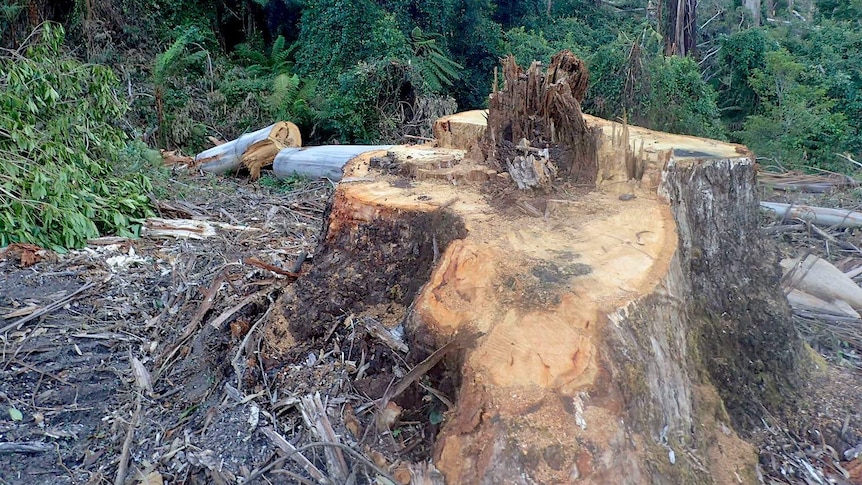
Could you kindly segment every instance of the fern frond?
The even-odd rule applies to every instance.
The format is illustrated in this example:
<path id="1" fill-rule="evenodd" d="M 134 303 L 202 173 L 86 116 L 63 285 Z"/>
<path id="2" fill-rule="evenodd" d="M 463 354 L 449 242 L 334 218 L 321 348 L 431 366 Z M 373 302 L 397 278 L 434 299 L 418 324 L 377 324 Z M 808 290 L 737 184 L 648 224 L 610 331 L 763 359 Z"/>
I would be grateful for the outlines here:
<path id="1" fill-rule="evenodd" d="M 283 35 L 279 35 L 275 40 L 272 47 L 270 57 L 273 63 L 277 63 L 283 60 L 282 56 L 283 56 L 285 49 L 285 39 Z"/>
<path id="2" fill-rule="evenodd" d="M 265 65 L 268 61 L 265 55 L 254 49 L 247 43 L 240 43 L 234 49 L 234 53 L 237 58 L 245 61 L 249 64 L 256 65 Z"/>
<path id="3" fill-rule="evenodd" d="M 191 33 L 191 29 L 182 35 L 163 53 L 156 56 L 153 68 L 153 76 L 156 84 L 163 84 L 164 82 L 177 67 L 177 62 L 188 44 Z"/>

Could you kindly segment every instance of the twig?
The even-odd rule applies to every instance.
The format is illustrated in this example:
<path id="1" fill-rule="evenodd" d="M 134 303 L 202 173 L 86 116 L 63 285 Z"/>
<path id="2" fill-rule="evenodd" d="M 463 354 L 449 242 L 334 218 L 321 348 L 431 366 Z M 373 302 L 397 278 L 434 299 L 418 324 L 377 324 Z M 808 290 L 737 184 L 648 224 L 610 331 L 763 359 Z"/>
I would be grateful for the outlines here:
<path id="1" fill-rule="evenodd" d="M 252 335 L 254 334 L 259 324 L 266 320 L 271 312 L 273 303 L 271 303 L 267 310 L 251 327 L 243 339 L 236 354 L 232 360 L 231 363 L 237 376 L 238 386 L 240 390 L 242 386 L 242 371 L 239 366 L 240 359 L 248 344 Z"/>
<path id="2" fill-rule="evenodd" d="M 132 420 L 128 425 L 127 434 L 124 441 L 118 467 L 117 474 L 115 478 L 114 485 L 123 485 L 124 483 L 127 472 L 131 446 L 141 411 L 141 394 L 138 392 L 136 400 L 136 408 Z"/>
<path id="3" fill-rule="evenodd" d="M 171 348 L 163 354 L 164 358 L 160 357 L 158 361 L 160 365 L 157 377 L 158 378 L 170 362 L 174 356 L 185 343 L 194 333 L 197 327 L 211 307 L 223 282 L 227 279 L 227 273 L 224 267 L 214 279 L 212 284 L 204 293 L 204 298 L 197 312 L 192 319 L 186 326 L 181 336 Z"/>
<path id="4" fill-rule="evenodd" d="M 297 463 L 305 471 L 322 485 L 327 485 L 333 482 L 310 461 L 303 455 L 297 451 L 297 448 L 290 443 L 269 426 L 258 429 L 265 435 L 280 449 L 287 454 L 287 456 Z"/>
<path id="5" fill-rule="evenodd" d="M 313 442 L 295 449 L 292 453 L 300 453 L 318 447 L 334 447 L 344 451 L 381 476 L 393 483 L 399 483 L 392 475 L 375 464 L 363 455 L 352 448 L 344 444 L 331 442 Z M 290 454 L 279 458 L 269 465 L 254 472 L 247 477 L 243 483 L 244 484 L 248 483 L 274 468 L 280 465 L 290 457 Z"/>
<path id="6" fill-rule="evenodd" d="M 398 384 L 386 391 L 380 401 L 379 409 L 384 409 L 388 403 L 390 401 L 402 393 L 414 382 L 429 371 L 447 354 L 451 351 L 457 349 L 467 347 L 473 344 L 484 333 L 472 333 L 464 332 L 458 334 L 450 341 L 438 349 L 408 372 Z"/>
<path id="7" fill-rule="evenodd" d="M 14 358 L 9 361 L 15 365 L 19 365 L 39 374 L 50 377 L 59 382 L 71 387 L 75 387 L 75 385 L 63 379 L 56 375 L 49 372 L 43 371 L 31 365 Z"/>
<path id="8" fill-rule="evenodd" d="M 51 443 L 35 442 L 0 442 L 0 454 L 9 453 L 22 453 L 26 454 L 47 452 L 51 451 L 55 448 Z"/>
<path id="9" fill-rule="evenodd" d="M 234 306 L 225 311 L 220 315 L 209 323 L 214 329 L 219 330 L 222 324 L 223 324 L 235 314 L 242 309 L 259 298 L 261 296 L 265 295 L 272 290 L 268 289 L 261 290 L 248 296 Z"/>
<path id="10" fill-rule="evenodd" d="M 312 395 L 308 395 L 300 398 L 300 407 L 301 413 L 306 424 L 317 436 L 319 440 L 329 443 L 340 444 L 338 438 L 333 429 L 326 413 L 326 409 L 321 400 L 319 391 Z M 346 462 L 340 449 L 336 447 L 335 449 L 329 448 L 324 450 L 327 464 L 327 468 L 336 483 L 344 483 L 348 476 L 348 470 Z"/>
<path id="11" fill-rule="evenodd" d="M 834 153 L 836 156 L 855 165 L 859 168 L 862 168 L 862 163 L 859 162 L 855 160 L 847 154 L 844 154 Z"/>
<path id="12" fill-rule="evenodd" d="M 289 277 L 296 278 L 300 275 L 294 272 L 288 271 L 273 265 L 264 262 L 255 257 L 250 257 L 243 260 L 245 264 L 247 264 L 271 271 Z"/>
<path id="13" fill-rule="evenodd" d="M 362 320 L 363 325 L 368 333 L 376 338 L 393 350 L 406 353 L 410 350 L 407 345 L 401 341 L 396 339 L 386 327 L 376 319 L 369 317 L 363 317 Z"/>

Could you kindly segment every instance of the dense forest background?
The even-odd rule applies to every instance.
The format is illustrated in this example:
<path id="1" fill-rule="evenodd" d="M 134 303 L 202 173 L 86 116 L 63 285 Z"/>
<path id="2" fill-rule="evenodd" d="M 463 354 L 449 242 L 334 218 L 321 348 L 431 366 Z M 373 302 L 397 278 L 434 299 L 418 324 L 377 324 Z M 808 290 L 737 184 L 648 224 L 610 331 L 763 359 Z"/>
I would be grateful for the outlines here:
<path id="1" fill-rule="evenodd" d="M 6 49 L 0 61 L 0 184 L 0 245 L 17 240 L 72 247 L 97 233 L 133 231 L 134 222 L 148 213 L 150 184 L 140 166 L 158 161 L 154 148 L 179 149 L 192 154 L 208 145 L 207 136 L 229 139 L 282 118 L 299 124 L 307 144 L 336 143 L 403 142 L 406 135 L 429 136 L 431 121 L 442 114 L 485 106 L 501 56 L 512 53 L 522 65 L 568 48 L 588 62 L 592 83 L 583 109 L 590 114 L 662 130 L 743 142 L 753 149 L 762 163 L 790 169 L 803 167 L 852 172 L 862 154 L 862 0 L 59 0 L 5 0 L 0 7 L 0 43 Z M 42 214 L 66 203 L 73 211 Z M 69 195 L 83 186 L 92 193 L 83 197 Z M 67 174 L 70 166 L 81 173 Z"/>

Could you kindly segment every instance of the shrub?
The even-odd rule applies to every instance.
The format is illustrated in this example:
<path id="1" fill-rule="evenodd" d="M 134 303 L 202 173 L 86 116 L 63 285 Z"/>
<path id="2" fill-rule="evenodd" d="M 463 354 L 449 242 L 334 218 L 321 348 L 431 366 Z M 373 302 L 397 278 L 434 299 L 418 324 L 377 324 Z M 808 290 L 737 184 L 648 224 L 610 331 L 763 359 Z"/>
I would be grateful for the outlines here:
<path id="1" fill-rule="evenodd" d="M 15 242 L 30 242 L 57 250 L 83 246 L 87 240 L 106 232 L 131 237 L 138 232 L 142 219 L 150 215 L 148 192 L 152 187 L 148 177 L 139 173 L 118 177 L 112 165 L 130 154 L 125 133 L 114 125 L 125 113 L 127 106 L 114 92 L 117 80 L 112 71 L 104 66 L 84 64 L 64 54 L 61 49 L 65 31 L 57 24 L 46 23 L 41 28 L 37 39 L 24 50 L 0 57 L 0 197 L 0 246 Z"/>

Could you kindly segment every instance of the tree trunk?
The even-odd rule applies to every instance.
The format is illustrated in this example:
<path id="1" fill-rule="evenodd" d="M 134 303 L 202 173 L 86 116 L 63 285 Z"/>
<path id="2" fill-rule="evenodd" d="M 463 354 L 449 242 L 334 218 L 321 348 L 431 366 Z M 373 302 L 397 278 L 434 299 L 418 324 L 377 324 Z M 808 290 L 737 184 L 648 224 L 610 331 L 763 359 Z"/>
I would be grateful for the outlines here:
<path id="1" fill-rule="evenodd" d="M 761 0 L 744 0 L 744 7 L 751 13 L 753 21 L 752 22 L 754 26 L 759 26 L 761 23 Z"/>
<path id="2" fill-rule="evenodd" d="M 697 43 L 697 33 L 696 14 L 697 0 L 670 0 L 668 3 L 667 13 L 668 17 L 665 26 L 665 37 L 666 41 L 665 52 L 668 55 L 672 55 L 685 56 L 693 54 Z"/>
<path id="3" fill-rule="evenodd" d="M 392 147 L 388 145 L 368 146 L 354 145 L 327 145 L 304 148 L 285 148 L 279 151 L 273 162 L 273 172 L 278 179 L 285 179 L 295 175 L 314 178 L 327 178 L 335 183 L 341 179 L 343 168 L 346 162 L 365 152 L 384 150 Z"/>
<path id="4" fill-rule="evenodd" d="M 278 122 L 265 128 L 249 133 L 229 142 L 211 148 L 196 155 L 195 160 L 203 171 L 216 174 L 223 174 L 238 170 L 244 167 L 250 171 L 252 179 L 257 179 L 262 168 L 271 164 L 280 150 L 286 147 L 301 147 L 301 135 L 297 126 L 290 122 Z"/>
<path id="5" fill-rule="evenodd" d="M 538 191 L 517 191 L 506 173 L 490 174 L 481 186 L 468 177 L 482 161 L 469 161 L 486 121 L 481 111 L 441 118 L 434 127 L 441 147 L 406 147 L 361 155 L 347 164 L 345 175 L 355 181 L 338 184 L 315 265 L 282 298 L 285 318 L 273 319 L 267 332 L 271 350 L 283 350 L 299 339 L 322 337 L 348 314 L 369 316 L 391 327 L 403 326 L 409 338 L 408 362 L 415 363 L 446 343 L 459 349 L 441 365 L 455 374 L 454 404 L 437 438 L 434 461 L 449 483 L 756 483 L 754 449 L 729 429 L 732 424 L 743 429 L 758 421 L 763 409 L 778 413 L 791 402 L 804 365 L 799 338 L 792 326 L 787 302 L 778 286 L 779 270 L 760 245 L 753 155 L 743 147 L 706 139 L 657 132 L 586 116 L 581 121 L 595 148 L 592 191 L 564 179 Z M 441 176 L 410 180 L 417 171 Z M 489 122 L 505 114 L 491 112 Z"/>

